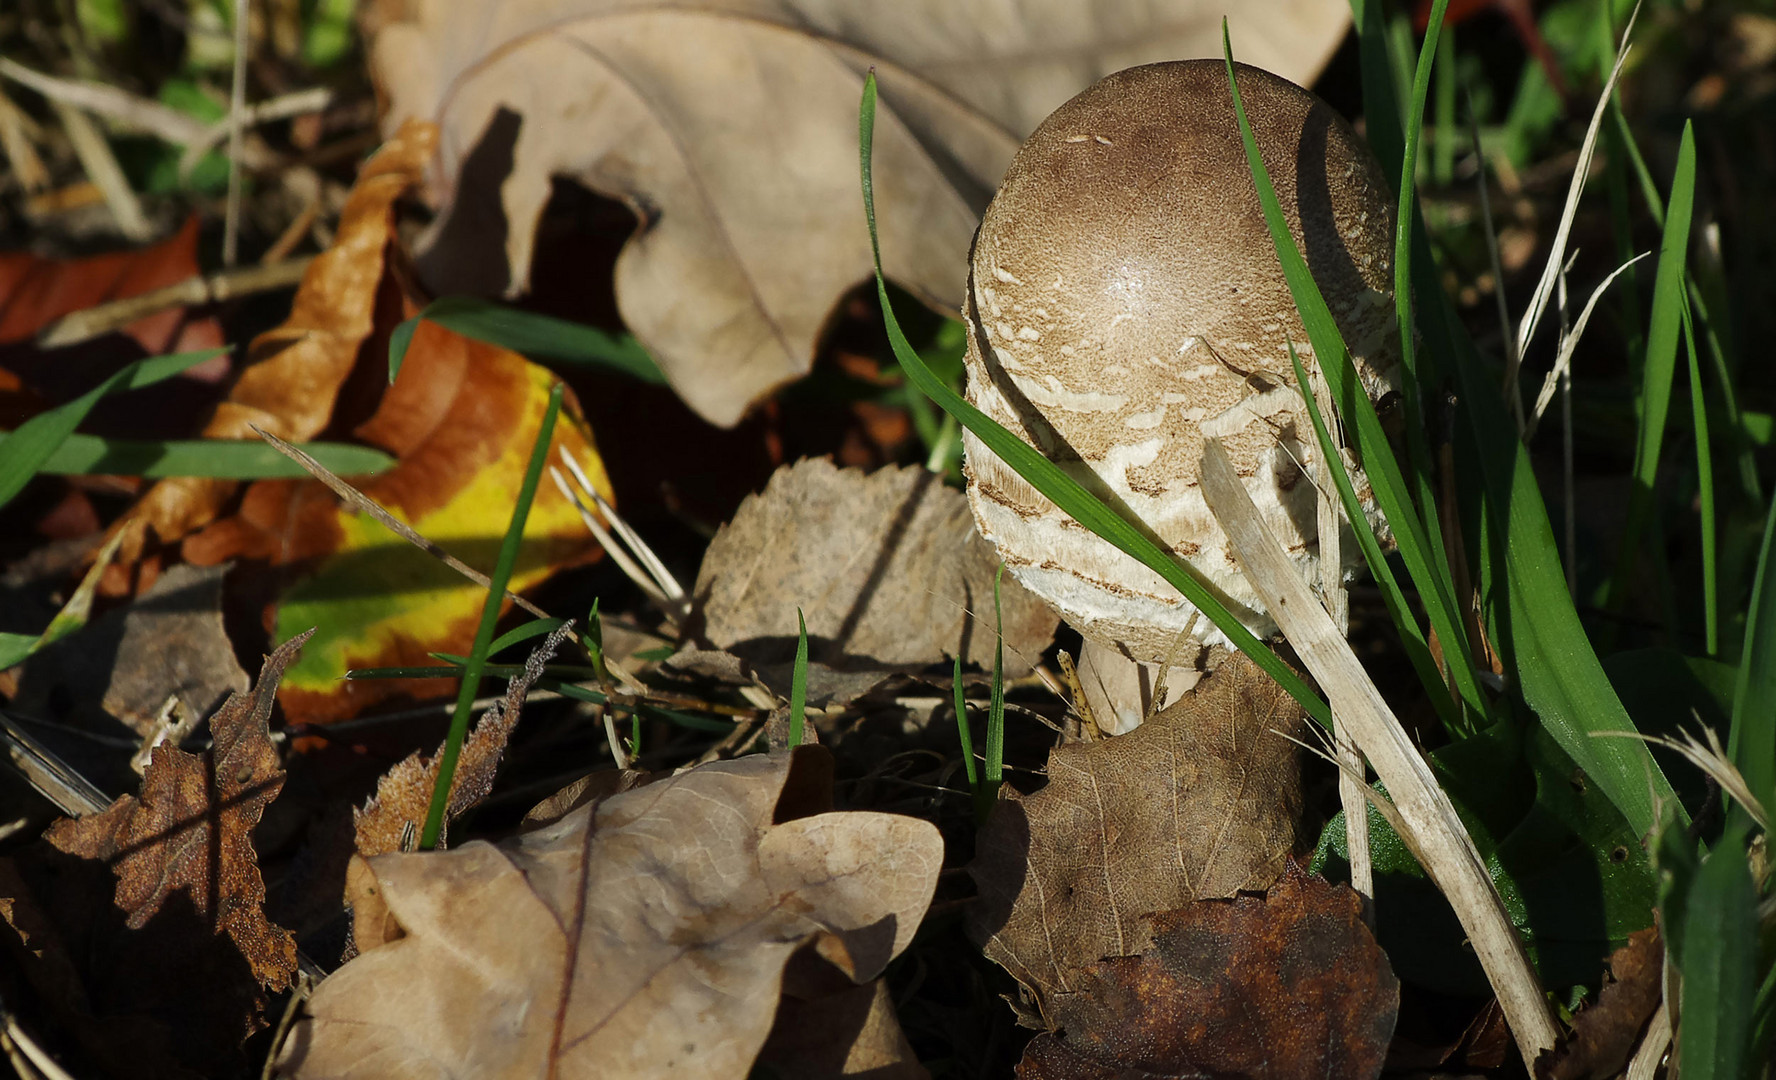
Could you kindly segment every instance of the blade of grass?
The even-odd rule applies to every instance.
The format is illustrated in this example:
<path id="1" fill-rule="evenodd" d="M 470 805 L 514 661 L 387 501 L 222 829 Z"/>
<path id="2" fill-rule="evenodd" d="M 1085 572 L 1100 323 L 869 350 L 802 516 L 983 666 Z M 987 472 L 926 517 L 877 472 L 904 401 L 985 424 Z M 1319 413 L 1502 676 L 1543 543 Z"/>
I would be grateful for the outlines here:
<path id="1" fill-rule="evenodd" d="M 965 773 L 975 804 L 979 805 L 980 781 L 974 757 L 972 737 L 966 705 L 962 675 L 962 660 L 959 653 L 954 659 L 952 687 L 954 708 Z"/>
<path id="2" fill-rule="evenodd" d="M 986 734 L 983 780 L 976 792 L 976 820 L 985 823 L 1003 780 L 1005 709 L 1003 669 L 1003 625 L 1001 599 L 1001 585 L 1005 567 L 1001 561 L 994 578 L 994 605 L 996 618 L 994 663 L 991 675 L 989 705 Z"/>
<path id="3" fill-rule="evenodd" d="M 1697 461 L 1702 560 L 1705 648 L 1711 658 L 1719 652 L 1719 637 L 1716 515 L 1712 452 L 1706 402 L 1703 390 L 1694 326 L 1687 296 L 1680 294 L 1684 335 L 1688 365 L 1690 395 Z"/>
<path id="4" fill-rule="evenodd" d="M 1360 72 L 1363 94 L 1365 131 L 1369 144 L 1386 174 L 1399 176 L 1404 154 L 1401 111 L 1394 81 L 1394 68 L 1380 0 L 1349 0 L 1359 43 Z"/>
<path id="5" fill-rule="evenodd" d="M 1770 810 L 1776 813 L 1776 558 L 1771 557 L 1776 545 L 1776 501 L 1772 499 L 1757 564 L 1734 695 L 1734 705 L 1727 746 L 1729 754 L 1742 773 L 1751 792 Z"/>
<path id="6" fill-rule="evenodd" d="M 548 634 L 566 624 L 568 620 L 556 617 L 532 620 L 521 625 L 494 639 L 488 646 L 488 656 L 496 655 L 515 644 Z"/>
<path id="7" fill-rule="evenodd" d="M 466 664 L 420 841 L 421 850 L 434 849 L 441 833 L 453 776 L 467 730 L 473 701 L 477 695 L 508 582 L 520 548 L 527 518 L 547 456 L 566 386 L 558 381 L 552 388 L 549 400 L 495 565 L 473 647 Z"/>
<path id="8" fill-rule="evenodd" d="M 1756 966 L 1759 952 L 1756 890 L 1750 872 L 1746 842 L 1749 826 L 1742 809 L 1736 809 L 1725 835 L 1702 862 L 1687 898 L 1678 1043 L 1683 1080 L 1736 1080 L 1756 1074 L 1750 1053 L 1753 1005 L 1757 989 Z"/>
<path id="9" fill-rule="evenodd" d="M 1289 351 L 1298 386 L 1302 392 L 1323 459 L 1332 467 L 1328 470 L 1348 520 L 1373 577 L 1380 589 L 1391 618 L 1400 632 L 1402 645 L 1442 722 L 1454 732 L 1462 727 L 1459 710 L 1450 695 L 1441 673 L 1368 518 L 1364 512 L 1309 382 L 1309 377 L 1292 342 Z"/>
<path id="10" fill-rule="evenodd" d="M 1608 587 L 1605 606 L 1614 612 L 1624 603 L 1650 513 L 1674 377 L 1695 182 L 1695 149 L 1692 125 L 1686 121 L 1673 178 L 1671 196 L 1662 233 L 1644 363 L 1638 440 L 1626 520 L 1622 531 L 1615 569 Z"/>
<path id="11" fill-rule="evenodd" d="M 792 749 L 800 745 L 804 737 L 804 729 L 808 658 L 808 642 L 805 621 L 802 611 L 798 606 L 798 638 L 792 673 L 792 686 L 789 707 L 787 746 Z"/>
<path id="12" fill-rule="evenodd" d="M 1433 547 L 1414 505 L 1384 429 L 1348 358 L 1340 332 L 1294 240 L 1260 155 L 1235 80 L 1230 41 L 1224 24 L 1224 55 L 1236 114 L 1251 171 L 1280 262 L 1310 338 L 1321 375 L 1328 381 L 1346 422 L 1356 434 L 1355 441 L 1368 478 L 1439 639 L 1452 644 L 1444 649 L 1458 696 L 1479 716 L 1487 715 L 1487 705 L 1469 649 L 1459 646 L 1467 639 L 1460 628 L 1457 604 L 1442 561 L 1441 546 Z"/>
<path id="13" fill-rule="evenodd" d="M 389 347 L 389 380 L 394 382 L 420 321 L 431 321 L 461 335 L 531 356 L 561 362 L 612 368 L 651 384 L 664 385 L 667 379 L 647 350 L 631 334 L 613 335 L 589 326 L 517 309 L 471 297 L 446 297 L 435 300 L 417 315 L 401 323 L 391 335 Z"/>
<path id="14" fill-rule="evenodd" d="M 64 475 L 93 474 L 149 477 L 194 476 L 229 479 L 303 478 L 310 475 L 300 466 L 265 443 L 215 439 L 142 441 L 115 439 L 75 433 L 68 436 L 36 469 L 40 473 Z M 317 442 L 296 444 L 330 470 L 340 475 L 363 476 L 378 474 L 394 465 L 395 458 L 377 449 L 340 443 Z M 0 445 L 11 436 L 0 433 Z"/>
<path id="15" fill-rule="evenodd" d="M 882 272 L 874 205 L 871 160 L 877 89 L 873 72 L 866 76 L 859 114 L 861 179 L 868 227 L 871 235 L 878 295 L 890 344 L 909 381 L 976 436 L 1032 486 L 1094 534 L 1142 563 L 1172 585 L 1227 636 L 1230 642 L 1276 680 L 1317 722 L 1330 727 L 1328 706 L 1309 686 L 1227 610 L 1200 578 L 1199 572 L 1156 543 L 1151 536 L 1096 498 L 1041 453 L 971 405 L 933 373 L 911 346 L 894 314 Z"/>
<path id="16" fill-rule="evenodd" d="M 1447 187 L 1453 183 L 1454 165 L 1459 138 L 1456 120 L 1456 95 L 1458 75 L 1456 65 L 1454 26 L 1442 25 L 1438 45 L 1438 65 L 1435 137 L 1432 172 L 1433 182 L 1440 187 Z"/>
<path id="17" fill-rule="evenodd" d="M 74 431 L 102 398 L 110 394 L 141 388 L 174 376 L 203 361 L 224 353 L 225 349 L 218 348 L 145 359 L 129 364 L 77 398 L 33 416 L 13 430 L 0 445 L 0 507 L 9 503 Z"/>

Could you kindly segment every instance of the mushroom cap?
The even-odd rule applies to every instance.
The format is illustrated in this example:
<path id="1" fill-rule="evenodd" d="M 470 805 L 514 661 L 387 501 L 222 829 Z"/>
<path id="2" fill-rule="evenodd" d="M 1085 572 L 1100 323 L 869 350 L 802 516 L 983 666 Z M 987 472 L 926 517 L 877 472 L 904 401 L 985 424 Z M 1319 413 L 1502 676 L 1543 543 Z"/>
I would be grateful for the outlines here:
<path id="1" fill-rule="evenodd" d="M 1276 631 L 1199 490 L 1197 469 L 1205 437 L 1219 436 L 1272 530 L 1317 582 L 1316 488 L 1305 476 L 1320 455 L 1286 350 L 1292 340 L 1310 373 L 1318 368 L 1275 253 L 1248 167 L 1222 60 L 1143 65 L 1107 76 L 1052 113 L 1017 152 L 975 240 L 966 308 L 968 398 L 1115 507 L 1119 502 L 1162 544 L 1201 570 L 1237 616 L 1260 637 Z M 1242 100 L 1292 232 L 1329 304 L 1373 401 L 1398 384 L 1398 344 L 1392 297 L 1393 196 L 1383 173 L 1345 121 L 1310 92 L 1260 69 L 1238 65 Z M 1207 644 L 1225 639 L 1159 576 L 1075 523 L 970 435 L 965 438 L 968 491 L 978 526 L 1024 585 L 1048 600 L 1077 630 L 1145 663 L 1165 660 L 1185 633 Z M 1346 453 L 1369 517 L 1382 527 L 1366 482 Z"/>

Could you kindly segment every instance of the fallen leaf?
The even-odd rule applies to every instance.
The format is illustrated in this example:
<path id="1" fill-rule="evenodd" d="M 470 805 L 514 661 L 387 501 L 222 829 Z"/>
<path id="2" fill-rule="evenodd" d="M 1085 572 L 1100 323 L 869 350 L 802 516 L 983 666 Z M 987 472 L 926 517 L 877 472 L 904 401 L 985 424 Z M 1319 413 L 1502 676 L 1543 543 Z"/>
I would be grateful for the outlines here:
<path id="1" fill-rule="evenodd" d="M 875 182 L 887 275 L 933 306 L 952 313 L 961 306 L 967 249 L 977 221 L 1020 141 L 1056 106 L 1105 74 L 1137 63 L 1221 54 L 1221 9 L 1122 1 L 1093 4 L 1088 17 L 1070 0 L 869 3 L 858 0 L 704 0 L 691 4 L 605 0 L 490 0 L 416 3 L 384 0 L 366 14 L 373 71 L 391 131 L 412 117 L 435 121 L 443 132 L 427 196 L 445 211 L 419 266 L 434 290 L 489 295 L 526 289 L 536 227 L 557 175 L 629 204 L 643 223 L 618 259 L 614 278 L 619 310 L 689 405 L 714 424 L 732 426 L 762 395 L 809 370 L 817 337 L 838 295 L 870 275 L 871 259 L 857 179 L 857 104 L 865 70 L 878 69 L 882 96 L 876 127 Z M 1229 12 L 1239 57 L 1301 83 L 1309 83 L 1345 35 L 1349 10 L 1336 0 L 1256 0 Z"/>
<path id="2" fill-rule="evenodd" d="M 274 632 L 277 637 L 318 626 L 317 638 L 285 680 L 279 697 L 291 722 L 321 723 L 356 715 L 375 703 L 398 697 L 424 699 L 455 692 L 446 679 L 346 679 L 355 667 L 436 666 L 432 651 L 467 654 L 474 638 L 486 591 L 386 529 L 367 514 L 354 513 L 318 480 L 254 482 L 235 511 L 186 539 L 183 557 L 201 565 L 236 559 L 261 561 L 277 571 Z M 418 330 L 399 379 L 387 389 L 375 414 L 353 431 L 360 439 L 397 455 L 396 466 L 357 485 L 362 493 L 453 554 L 486 572 L 492 569 L 555 379 L 550 372 L 514 354 L 424 322 Z M 600 553 L 574 507 L 546 478 L 536 491 L 509 589 L 522 592 L 562 568 L 591 560 Z M 610 488 L 591 437 L 570 394 L 555 429 L 548 459 L 571 453 L 608 498 Z"/>
<path id="3" fill-rule="evenodd" d="M 259 336 L 251 343 L 239 378 L 203 430 L 205 438 L 257 439 L 250 427 L 257 426 L 296 443 L 312 439 L 328 426 L 340 388 L 357 363 L 360 348 L 375 328 L 386 247 L 395 240 L 394 203 L 415 184 L 436 146 L 437 130 L 423 123 L 399 129 L 365 164 L 340 214 L 334 243 L 311 264 L 296 295 L 291 316 L 282 326 Z M 141 557 L 147 527 L 163 541 L 172 544 L 215 518 L 238 483 L 210 478 L 184 477 L 159 481 L 142 498 L 126 520 L 129 533 L 121 560 L 131 564 Z"/>
<path id="4" fill-rule="evenodd" d="M 285 775 L 267 727 L 280 676 L 296 657 L 307 634 L 288 640 L 267 658 L 251 694 L 235 694 L 210 720 L 214 748 L 198 756 L 167 746 L 157 748 L 149 763 L 140 797 L 122 796 L 103 812 L 78 819 L 61 819 L 44 832 L 45 839 L 67 854 L 109 862 L 118 880 L 115 901 L 133 930 L 144 926 L 175 891 L 183 892 L 216 933 L 227 932 L 261 984 L 275 991 L 288 987 L 297 967 L 295 937 L 267 920 L 263 908 L 265 889 L 251 835 L 266 807 L 281 791 Z"/>
<path id="5" fill-rule="evenodd" d="M 1574 1014 L 1572 1031 L 1552 1050 L 1544 1050 L 1534 1064 L 1537 1080 L 1606 1080 L 1621 1073 L 1636 1048 L 1641 1032 L 1661 1002 L 1665 951 L 1656 925 L 1629 935 L 1629 942 L 1610 956 L 1611 981 L 1602 988 L 1595 1003 Z"/>
<path id="6" fill-rule="evenodd" d="M 1296 738 L 1306 717 L 1288 693 L 1241 654 L 1232 653 L 1179 701 L 1128 734 L 1098 742 L 1069 744 L 1049 751 L 1046 786 L 1027 797 L 1008 787 L 977 839 L 977 855 L 968 868 L 981 894 L 968 919 L 969 933 L 988 957 L 1006 968 L 1032 997 L 1046 1027 L 1057 1025 L 1053 995 L 1077 990 L 1082 971 L 1103 957 L 1137 953 L 1146 916 L 1198 900 L 1265 888 L 1277 878 L 1297 844 L 1302 801 Z"/>
<path id="7" fill-rule="evenodd" d="M 830 812 L 831 761 L 819 747 L 707 764 L 577 809 L 559 821 L 494 846 L 477 840 L 451 851 L 385 855 L 359 862 L 351 897 L 362 954 L 321 983 L 285 1045 L 278 1069 L 295 1077 L 389 1076 L 726 1077 L 746 1075 L 770 1029 L 789 960 L 805 945 L 854 984 L 870 981 L 911 939 L 933 894 L 944 847 L 935 827 L 916 819 L 870 812 Z"/>
<path id="8" fill-rule="evenodd" d="M 955 655 L 990 668 L 995 650 L 993 583 L 998 564 L 994 548 L 976 533 L 965 496 L 922 467 L 889 467 L 871 474 L 839 469 L 825 459 L 808 459 L 776 471 L 763 493 L 749 498 L 710 543 L 693 592 L 701 606 L 704 637 L 765 673 L 775 665 L 785 677 L 796 646 L 798 607 L 805 618 L 809 635 L 810 703 L 821 704 L 842 690 L 854 696 L 870 689 L 869 678 L 854 685 L 837 678 L 838 673 L 887 673 L 926 666 Z M 1002 589 L 1006 673 L 1013 677 L 1027 674 L 1052 637 L 1059 620 L 1046 604 L 1006 577 Z M 824 696 L 816 692 L 822 677 L 834 685 Z M 817 678 L 815 664 L 832 670 Z"/>
<path id="9" fill-rule="evenodd" d="M 67 260 L 48 259 L 21 252 L 0 254 L 0 345 L 28 341 L 44 327 L 62 316 L 109 301 L 140 295 L 179 282 L 200 273 L 197 257 L 199 219 L 192 215 L 174 235 L 149 247 Z M 185 310 L 176 308 L 151 314 L 123 328 L 122 333 L 134 339 L 148 354 L 195 350 L 222 345 L 221 329 L 214 319 L 188 320 Z"/>
<path id="10" fill-rule="evenodd" d="M 176 566 L 161 575 L 141 597 L 125 607 L 114 609 L 79 632 L 40 651 L 27 661 L 14 706 L 25 712 L 48 716 L 87 730 L 105 731 L 112 717 L 140 736 L 151 732 L 169 696 L 176 696 L 188 716 L 205 717 L 231 694 L 247 690 L 251 680 L 239 664 L 226 631 L 221 607 L 225 567 L 203 568 Z M 60 698 L 72 703 L 69 711 L 53 707 Z"/>
<path id="11" fill-rule="evenodd" d="M 1023 1080 L 1093 1080 L 1132 1076 L 1211 1076 L 1228 1080 L 1365 1080 L 1380 1074 L 1399 1005 L 1399 983 L 1361 918 L 1362 898 L 1347 886 L 1333 885 L 1292 868 L 1264 897 L 1241 895 L 1229 900 L 1205 900 L 1146 919 L 1138 953 L 1110 957 L 1081 971 L 1073 989 L 1055 996 L 1055 1015 L 1065 1033 L 1037 1035 L 1016 1072 Z"/>
<path id="12" fill-rule="evenodd" d="M 571 629 L 570 623 L 555 630 L 530 655 L 521 674 L 510 680 L 505 698 L 488 709 L 464 741 L 452 777 L 439 843 L 442 847 L 447 839 L 449 822 L 490 793 L 497 768 L 530 689 Z M 354 812 L 355 854 L 364 857 L 412 849 L 402 841 L 424 828 L 443 755 L 442 746 L 437 753 L 425 758 L 416 752 L 395 765 L 378 781 L 376 793 L 362 809 Z"/>

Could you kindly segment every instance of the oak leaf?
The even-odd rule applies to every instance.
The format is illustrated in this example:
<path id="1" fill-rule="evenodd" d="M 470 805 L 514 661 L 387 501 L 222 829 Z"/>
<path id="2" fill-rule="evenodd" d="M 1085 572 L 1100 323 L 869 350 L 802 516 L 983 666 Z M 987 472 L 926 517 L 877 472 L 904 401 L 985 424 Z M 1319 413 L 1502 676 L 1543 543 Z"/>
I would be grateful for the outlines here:
<path id="1" fill-rule="evenodd" d="M 1296 738 L 1305 718 L 1297 702 L 1242 654 L 1232 653 L 1180 700 L 1128 734 L 1095 743 L 1074 743 L 1049 751 L 1046 786 L 1026 797 L 1007 787 L 977 841 L 977 855 L 968 868 L 981 894 L 969 916 L 968 931 L 989 958 L 1005 967 L 1030 994 L 1045 1026 L 1054 1027 L 1053 995 L 1077 990 L 1082 971 L 1101 958 L 1136 953 L 1147 916 L 1198 900 L 1265 888 L 1275 880 L 1297 845 L 1302 799 Z"/>
<path id="2" fill-rule="evenodd" d="M 869 474 L 837 467 L 825 459 L 808 459 L 778 470 L 761 494 L 749 497 L 716 536 L 705 555 L 694 592 L 701 603 L 705 637 L 757 667 L 779 667 L 785 686 L 796 643 L 798 609 L 807 621 L 811 666 L 864 674 L 925 666 L 954 655 L 990 667 L 996 644 L 993 589 L 998 560 L 993 547 L 976 533 L 966 499 L 935 474 L 919 467 L 888 467 Z M 1052 637 L 1059 619 L 1045 603 L 1007 577 L 1002 591 L 1006 670 L 1012 677 L 1027 674 Z M 810 670 L 810 704 L 824 704 L 829 697 L 815 692 L 817 685 L 839 681 Z M 869 690 L 868 678 L 855 685 L 852 696 Z"/>
<path id="3" fill-rule="evenodd" d="M 264 912 L 265 888 L 251 836 L 265 809 L 281 790 L 285 779 L 277 746 L 270 739 L 268 724 L 282 672 L 296 659 L 307 633 L 288 640 L 267 657 L 251 694 L 234 694 L 210 720 L 213 748 L 196 755 L 166 745 L 156 748 L 148 764 L 140 797 L 124 795 L 104 811 L 83 818 L 58 820 L 43 834 L 52 845 L 69 854 L 109 862 L 117 879 L 116 902 L 133 930 L 143 928 L 175 891 L 183 892 L 216 933 L 226 931 L 262 985 L 275 990 L 288 987 L 297 967 L 295 936 L 270 922 Z"/>
<path id="4" fill-rule="evenodd" d="M 1367 1080 L 1380 1074 L 1399 1007 L 1399 985 L 1384 954 L 1361 919 L 1362 898 L 1349 887 L 1310 877 L 1294 866 L 1265 896 L 1240 895 L 1230 900 L 1205 900 L 1145 919 L 1137 952 L 1108 958 L 1081 971 L 1073 989 L 1055 996 L 1054 1013 L 1065 1034 L 1040 1034 L 1032 1041 L 1017 1071 L 1022 1080 L 1105 1080 L 1127 1076 L 1211 1076 L 1233 1080 Z"/>
<path id="5" fill-rule="evenodd" d="M 839 294 L 870 276 L 871 258 L 857 175 L 857 109 L 864 73 L 878 70 L 882 97 L 875 132 L 875 184 L 887 275 L 927 303 L 953 313 L 961 304 L 969 242 L 981 213 L 1020 142 L 1054 108 L 1104 74 L 1143 62 L 1221 54 L 1221 7 L 1105 0 L 1083 8 L 1073 0 L 697 0 L 691 3 L 618 0 L 383 0 L 368 12 L 372 70 L 391 130 L 412 117 L 434 121 L 443 132 L 426 195 L 445 211 L 419 268 L 438 293 L 514 294 L 526 288 L 537 223 L 559 175 L 629 204 L 642 223 L 616 262 L 615 289 L 622 320 L 654 354 L 673 386 L 693 409 L 716 425 L 732 426 L 762 395 L 809 370 L 817 338 Z M 1250 0 L 1228 12 L 1240 59 L 1309 83 L 1345 34 L 1349 10 L 1338 0 Z"/>
<path id="6" fill-rule="evenodd" d="M 804 946 L 852 983 L 867 982 L 909 943 L 933 894 L 944 847 L 936 828 L 921 820 L 880 813 L 830 811 L 831 763 L 824 749 L 804 746 L 792 752 L 711 763 L 581 807 L 558 821 L 495 846 L 478 840 L 451 851 L 384 855 L 359 863 L 351 894 L 360 955 L 321 983 L 283 1050 L 279 1070 L 295 1077 L 729 1077 L 746 1075 L 771 1029 L 788 963 Z"/>

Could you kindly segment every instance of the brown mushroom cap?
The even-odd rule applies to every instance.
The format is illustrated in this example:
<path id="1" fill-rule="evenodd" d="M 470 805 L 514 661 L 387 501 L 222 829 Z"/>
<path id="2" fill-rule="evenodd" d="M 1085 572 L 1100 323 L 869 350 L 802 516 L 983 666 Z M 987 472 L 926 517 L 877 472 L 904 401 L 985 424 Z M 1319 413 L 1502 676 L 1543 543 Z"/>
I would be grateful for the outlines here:
<path id="1" fill-rule="evenodd" d="M 1301 564 L 1317 563 L 1316 491 L 1305 475 L 1319 454 L 1286 350 L 1292 339 L 1310 372 L 1318 370 L 1268 233 L 1250 174 L 1221 60 L 1146 65 L 1107 76 L 1052 113 L 1018 152 L 985 216 L 974 247 L 967 305 L 969 399 L 1113 504 L 1120 502 L 1166 546 L 1204 571 L 1255 633 L 1275 631 L 1197 488 L 1203 438 L 1218 434 L 1271 527 Z M 1393 200 L 1382 172 L 1345 122 L 1311 93 L 1266 71 L 1237 67 L 1243 102 L 1285 214 L 1374 399 L 1397 384 L 1397 343 L 1392 300 Z M 970 436 L 966 441 L 970 497 L 979 527 L 1026 586 L 1049 600 L 1079 630 L 1140 661 L 1164 660 L 1188 625 L 1203 642 L 1220 636 L 1160 577 L 1080 527 Z"/>

